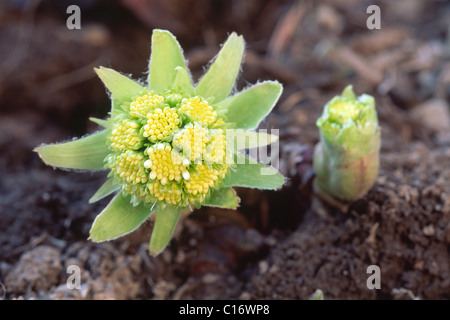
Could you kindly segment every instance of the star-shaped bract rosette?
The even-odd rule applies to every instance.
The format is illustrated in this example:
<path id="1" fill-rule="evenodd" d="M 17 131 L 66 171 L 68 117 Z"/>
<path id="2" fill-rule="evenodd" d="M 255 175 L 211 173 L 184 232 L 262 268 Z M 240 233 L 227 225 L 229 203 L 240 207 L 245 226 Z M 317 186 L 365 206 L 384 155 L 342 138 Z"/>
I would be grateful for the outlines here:
<path id="1" fill-rule="evenodd" d="M 245 156 L 239 150 L 268 145 L 277 140 L 276 136 L 255 131 L 261 121 L 272 109 L 282 93 L 282 85 L 275 81 L 264 81 L 231 96 L 242 61 L 244 50 L 244 41 L 242 37 L 232 33 L 199 82 L 194 86 L 181 49 L 176 39 L 169 31 L 154 29 L 152 37 L 152 49 L 147 86 L 111 69 L 102 67 L 95 70 L 111 94 L 112 106 L 108 120 L 92 118 L 103 130 L 73 141 L 41 146 L 35 149 L 45 163 L 56 167 L 87 170 L 110 170 L 107 180 L 91 198 L 89 202 L 95 202 L 113 193 L 117 193 L 108 205 L 96 218 L 90 231 L 90 239 L 96 242 L 111 240 L 132 232 L 154 213 L 156 214 L 149 249 L 151 254 L 156 255 L 166 247 L 172 236 L 182 210 L 194 207 L 209 206 L 233 209 L 237 208 L 240 200 L 232 187 L 244 187 L 277 190 L 284 184 L 285 178 L 275 170 Z"/>

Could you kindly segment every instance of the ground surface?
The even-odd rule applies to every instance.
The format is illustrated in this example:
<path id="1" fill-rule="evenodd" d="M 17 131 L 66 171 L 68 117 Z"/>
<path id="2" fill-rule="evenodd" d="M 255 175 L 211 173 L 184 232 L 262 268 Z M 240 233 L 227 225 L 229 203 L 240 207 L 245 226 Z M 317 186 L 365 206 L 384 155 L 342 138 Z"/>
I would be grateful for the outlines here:
<path id="1" fill-rule="evenodd" d="M 320 288 L 328 299 L 450 299 L 450 118 L 449 114 L 450 82 L 450 6 L 442 1 L 378 1 L 382 14 L 382 30 L 367 30 L 365 9 L 375 1 L 331 0 L 321 2 L 259 1 L 194 1 L 183 1 L 183 8 L 175 1 L 155 1 L 150 9 L 145 1 L 96 1 L 82 5 L 83 27 L 77 31 L 66 29 L 65 1 L 4 2 L 0 7 L 0 297 L 7 299 L 305 299 Z M 167 250 L 155 259 L 147 252 L 151 223 L 147 223 L 137 231 L 113 242 L 96 244 L 86 240 L 91 223 L 109 199 L 90 205 L 88 199 L 102 183 L 106 173 L 60 171 L 44 166 L 32 149 L 39 144 L 64 140 L 97 130 L 96 125 L 88 122 L 88 116 L 105 117 L 109 107 L 104 89 L 91 70 L 94 66 L 107 65 L 141 79 L 148 60 L 151 28 L 169 28 L 178 36 L 196 78 L 229 32 L 235 30 L 247 39 L 247 51 L 238 89 L 259 80 L 278 79 L 286 87 L 279 103 L 261 127 L 280 129 L 280 171 L 290 179 L 279 192 L 237 190 L 243 201 L 238 211 L 201 209 L 183 220 Z M 345 213 L 321 204 L 311 190 L 311 154 L 318 137 L 315 122 L 325 103 L 351 82 L 357 94 L 365 92 L 375 96 L 382 130 L 381 169 L 375 186 L 365 197 L 353 203 Z M 69 265 L 79 265 L 81 273 L 81 290 L 69 290 L 66 285 Z M 366 285 L 370 264 L 381 267 L 381 290 L 369 290 Z M 193 13 L 189 18 L 184 14 L 187 8 Z"/>

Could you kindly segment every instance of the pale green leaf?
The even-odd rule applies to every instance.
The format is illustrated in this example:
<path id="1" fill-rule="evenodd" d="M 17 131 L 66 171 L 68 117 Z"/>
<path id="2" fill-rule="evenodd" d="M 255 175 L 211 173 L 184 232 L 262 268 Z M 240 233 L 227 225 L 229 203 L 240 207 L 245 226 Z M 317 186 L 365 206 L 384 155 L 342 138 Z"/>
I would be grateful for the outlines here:
<path id="1" fill-rule="evenodd" d="M 228 122 L 235 123 L 236 128 L 249 129 L 253 129 L 257 128 L 262 119 L 263 119 L 268 115 L 275 105 L 281 95 L 283 88 L 281 84 L 275 81 L 266 81 L 255 85 L 243 91 L 224 100 L 217 105 L 218 109 L 224 112 Z"/>
<path id="2" fill-rule="evenodd" d="M 166 247 L 170 241 L 173 235 L 176 226 L 181 214 L 181 208 L 169 205 L 166 206 L 157 210 L 156 214 L 156 218 L 151 237 L 150 241 L 149 250 L 151 255 L 155 256 L 162 252 Z"/>
<path id="3" fill-rule="evenodd" d="M 150 89 L 158 93 L 162 93 L 171 88 L 177 74 L 176 68 L 179 67 L 183 68 L 188 73 L 181 47 L 175 37 L 169 31 L 157 29 L 153 31 L 152 38 L 152 52 L 151 52 L 149 76 L 148 80 Z"/>
<path id="4" fill-rule="evenodd" d="M 324 300 L 324 295 L 322 291 L 323 290 L 317 289 L 309 298 L 309 300 Z"/>
<path id="5" fill-rule="evenodd" d="M 63 168 L 93 170 L 104 169 L 104 159 L 110 152 L 106 144 L 106 139 L 108 134 L 108 130 L 105 130 L 79 139 L 63 143 L 43 145 L 36 148 L 34 150 L 47 165 Z"/>
<path id="6" fill-rule="evenodd" d="M 350 100 L 356 100 L 356 98 L 355 94 L 353 90 L 353 86 L 351 85 L 349 85 L 345 87 L 342 93 L 342 97 L 343 97 Z"/>
<path id="7" fill-rule="evenodd" d="M 242 36 L 238 36 L 234 31 L 228 38 L 214 61 L 209 68 L 206 74 L 202 77 L 195 90 L 196 94 L 205 98 L 211 98 L 211 102 L 217 103 L 223 100 L 229 95 L 233 88 L 240 69 L 244 51 L 244 41 Z"/>
<path id="8" fill-rule="evenodd" d="M 232 209 L 236 209 L 239 205 L 240 199 L 232 188 L 219 188 L 221 189 L 216 189 L 212 191 L 210 195 L 206 198 L 202 205 L 206 206 L 224 208 Z"/>
<path id="9" fill-rule="evenodd" d="M 94 117 L 90 117 L 89 120 L 95 123 L 104 128 L 106 128 L 110 127 L 110 125 L 108 121 L 103 119 L 101 119 Z"/>
<path id="10" fill-rule="evenodd" d="M 224 178 L 223 183 L 224 187 L 244 187 L 262 189 L 275 190 L 281 188 L 285 181 L 285 178 L 273 168 L 265 166 L 243 155 L 238 153 L 235 159 L 236 163 L 236 167 L 229 169 L 229 174 Z"/>
<path id="11" fill-rule="evenodd" d="M 117 191 L 121 188 L 119 184 L 114 181 L 114 179 L 110 178 L 96 191 L 96 193 L 89 199 L 89 203 L 93 203 L 104 198 L 105 197 Z"/>
<path id="12" fill-rule="evenodd" d="M 266 146 L 278 141 L 278 136 L 269 134 L 265 132 L 258 132 L 241 129 L 226 129 L 226 137 L 227 149 L 235 152 L 239 150 L 254 148 L 259 147 Z"/>
<path id="13" fill-rule="evenodd" d="M 120 193 L 115 196 L 105 209 L 96 217 L 90 231 L 90 239 L 95 242 L 100 242 L 112 240 L 125 235 L 137 229 L 151 214 L 152 210 L 144 205 L 143 203 L 137 206 L 132 206 L 130 202 L 130 196 L 124 196 Z"/>
<path id="14" fill-rule="evenodd" d="M 133 97 L 137 96 L 146 89 L 138 83 L 124 75 L 110 68 L 101 67 L 99 68 L 95 68 L 95 71 L 109 91 L 110 91 L 113 97 L 123 103 L 131 101 Z"/>
<path id="15" fill-rule="evenodd" d="M 195 94 L 190 77 L 187 70 L 184 68 L 180 67 L 176 67 L 176 74 L 175 79 L 171 87 L 174 90 L 181 91 L 186 93 L 192 96 L 196 95 Z"/>
<path id="16" fill-rule="evenodd" d="M 111 97 L 111 115 L 114 116 L 119 115 L 117 114 L 122 114 L 124 111 L 121 105 L 122 105 L 120 101 L 119 101 L 113 97 Z"/>

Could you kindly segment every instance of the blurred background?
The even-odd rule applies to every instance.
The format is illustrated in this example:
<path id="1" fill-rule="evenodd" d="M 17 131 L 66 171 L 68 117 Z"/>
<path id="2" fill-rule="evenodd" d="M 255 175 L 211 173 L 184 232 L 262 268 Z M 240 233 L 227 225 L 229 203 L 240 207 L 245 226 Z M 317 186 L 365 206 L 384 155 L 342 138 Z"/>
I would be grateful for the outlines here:
<path id="1" fill-rule="evenodd" d="M 338 289 L 326 281 L 327 272 L 314 278 L 328 256 L 349 245 L 354 255 L 335 260 L 359 261 L 354 266 L 381 261 L 381 247 L 363 241 L 371 234 L 375 234 L 384 213 L 383 204 L 399 193 L 399 185 L 415 186 L 419 192 L 447 174 L 450 142 L 450 4 L 442 0 L 334 0 L 312 1 L 268 0 L 78 0 L 2 0 L 0 7 L 0 298 L 150 299 L 203 298 L 305 298 L 320 286 L 330 298 L 399 298 L 417 295 L 426 298 L 449 298 L 448 235 L 448 215 L 431 215 L 450 209 L 448 182 L 442 182 L 442 195 L 423 196 L 420 204 L 405 199 L 390 204 L 396 213 L 415 212 L 432 220 L 423 221 L 418 218 L 406 228 L 405 237 L 388 238 L 410 251 L 392 253 L 390 284 L 380 293 L 361 291 L 362 276 Z M 261 127 L 280 129 L 281 149 L 280 171 L 290 178 L 283 191 L 263 193 L 255 190 L 239 190 L 243 202 L 237 212 L 200 210 L 195 219 L 187 219 L 167 253 L 154 260 L 145 251 L 151 225 L 115 243 L 93 244 L 86 240 L 92 221 L 108 200 L 90 206 L 87 201 L 107 174 L 65 172 L 44 166 L 32 149 L 40 144 L 64 140 L 98 130 L 88 117 L 106 118 L 110 105 L 104 87 L 93 71 L 94 66 L 107 66 L 141 80 L 146 79 L 151 33 L 154 28 L 168 29 L 178 38 L 196 81 L 232 30 L 244 36 L 246 43 L 245 60 L 236 90 L 261 80 L 277 80 L 284 84 L 284 92 L 277 106 Z M 361 242 L 345 238 L 346 219 L 325 223 L 322 230 L 312 229 L 307 232 L 328 234 L 332 225 L 342 226 L 342 234 L 309 245 L 308 250 L 315 257 L 294 276 L 298 287 L 272 295 L 274 283 L 261 279 L 275 262 L 287 249 L 281 243 L 300 227 L 306 229 L 315 221 L 310 215 L 312 199 L 311 182 L 314 174 L 311 167 L 312 149 L 319 137 L 315 124 L 326 102 L 349 84 L 353 84 L 356 94 L 368 93 L 375 96 L 383 133 L 381 181 L 378 189 L 352 209 L 368 215 L 352 222 Z M 423 227 L 432 225 L 443 234 L 434 240 L 438 245 L 436 256 L 444 254 L 444 260 L 426 260 Z M 65 287 L 66 267 L 71 264 L 83 266 L 83 290 L 71 291 Z M 66 25 L 68 6 L 74 4 L 81 8 L 81 29 L 69 30 Z M 365 12 L 371 4 L 381 8 L 381 30 L 369 30 L 366 23 L 371 14 Z M 416 173 L 414 167 L 424 162 L 437 171 Z M 405 280 L 397 275 L 406 269 L 412 272 Z M 389 234 L 395 234 L 398 224 L 384 230 Z M 300 255 L 291 261 L 304 265 Z M 321 248 L 340 248 L 332 253 Z M 401 175 L 389 180 L 397 170 Z"/>

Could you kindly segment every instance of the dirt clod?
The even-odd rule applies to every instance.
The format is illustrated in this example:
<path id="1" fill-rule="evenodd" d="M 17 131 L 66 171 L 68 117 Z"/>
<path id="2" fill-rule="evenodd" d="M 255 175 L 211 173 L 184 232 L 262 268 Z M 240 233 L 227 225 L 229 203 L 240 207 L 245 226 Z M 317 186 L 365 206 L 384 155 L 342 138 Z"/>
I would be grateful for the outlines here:
<path id="1" fill-rule="evenodd" d="M 57 283 L 62 269 L 60 253 L 58 249 L 43 245 L 24 253 L 21 257 L 17 265 L 7 276 L 5 280 L 5 285 L 8 291 L 19 293 L 34 290 L 38 291 L 42 290 L 46 290 Z"/>

